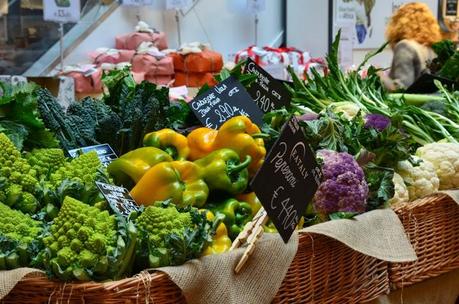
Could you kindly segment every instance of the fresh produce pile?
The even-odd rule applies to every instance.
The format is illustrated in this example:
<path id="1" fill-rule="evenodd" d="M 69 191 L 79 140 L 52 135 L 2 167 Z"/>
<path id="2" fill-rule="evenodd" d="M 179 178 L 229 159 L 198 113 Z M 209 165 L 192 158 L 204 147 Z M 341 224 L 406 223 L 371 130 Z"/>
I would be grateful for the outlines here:
<path id="1" fill-rule="evenodd" d="M 296 77 L 293 71 L 292 101 L 290 106 L 265 114 L 263 127 L 259 128 L 246 117 L 239 116 L 229 119 L 217 130 L 201 127 L 186 103 L 169 101 L 167 88 L 160 88 L 148 82 L 136 84 L 128 70 L 113 71 L 103 76 L 107 93 L 100 99 L 85 98 L 64 109 L 48 91 L 33 84 L 14 86 L 0 84 L 0 209 L 2 216 L 0 223 L 0 270 L 28 266 L 46 270 L 50 277 L 66 281 L 79 281 L 117 279 L 134 274 L 146 268 L 180 264 L 203 255 L 223 253 L 230 249 L 232 242 L 261 208 L 261 203 L 249 186 L 250 180 L 263 164 L 266 155 L 285 123 L 293 116 L 298 118 L 305 135 L 322 167 L 323 178 L 315 195 L 301 221 L 299 227 L 329 220 L 352 217 L 357 214 L 398 203 L 411 201 L 439 190 L 459 187 L 459 92 L 450 92 L 438 83 L 439 95 L 432 96 L 400 94 L 388 94 L 382 86 L 375 68 L 362 71 L 371 53 L 357 70 L 345 73 L 340 70 L 338 63 L 338 43 L 335 42 L 327 58 L 328 72 L 325 76 L 313 71 L 313 77 L 306 83 Z M 105 199 L 96 185 L 96 181 L 125 187 L 140 207 L 126 216 L 119 213 Z M 120 157 L 105 167 L 100 161 L 96 152 L 81 154 L 72 159 L 67 157 L 68 150 L 106 143 L 110 144 Z M 247 88 L 254 80 L 255 76 L 241 74 L 241 63 L 232 71 L 224 70 L 215 78 L 219 82 L 233 75 Z M 266 232 L 277 232 L 270 221 L 264 228 Z M 200 92 L 208 90 L 206 85 Z"/>

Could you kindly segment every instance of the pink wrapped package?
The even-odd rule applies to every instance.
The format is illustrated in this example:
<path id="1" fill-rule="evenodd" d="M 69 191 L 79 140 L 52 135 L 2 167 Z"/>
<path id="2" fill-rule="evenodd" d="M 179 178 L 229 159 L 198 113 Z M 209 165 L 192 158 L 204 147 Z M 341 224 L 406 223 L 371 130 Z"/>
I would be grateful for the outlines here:
<path id="1" fill-rule="evenodd" d="M 173 75 L 145 75 L 145 80 L 158 85 L 162 85 L 165 86 L 170 84 L 173 80 Z"/>
<path id="2" fill-rule="evenodd" d="M 152 55 L 148 53 L 142 54 L 137 54 L 133 57 L 132 62 L 132 71 L 135 73 L 143 73 L 147 76 L 148 75 L 154 76 L 161 75 L 165 75 L 169 76 L 174 74 L 174 67 L 172 58 L 167 56 L 157 57 Z"/>
<path id="3" fill-rule="evenodd" d="M 93 59 L 93 63 L 99 66 L 100 65 L 104 63 L 117 64 L 123 62 L 130 62 L 132 58 L 135 54 L 135 50 L 123 50 L 109 49 L 106 48 L 102 49 L 98 49 L 94 52 L 89 55 Z"/>
<path id="4" fill-rule="evenodd" d="M 139 45 L 143 42 L 152 42 L 154 46 L 160 50 L 167 49 L 167 41 L 165 33 L 161 32 L 155 32 L 151 33 L 147 32 L 134 32 L 127 34 L 118 36 L 117 35 L 115 39 L 116 49 L 136 50 Z"/>
<path id="5" fill-rule="evenodd" d="M 86 66 L 68 67 L 65 68 L 62 74 L 66 76 L 74 78 L 75 90 L 76 93 L 101 93 L 103 90 L 102 81 L 101 83 L 102 73 L 102 69 L 96 67 L 92 65 L 84 65 Z"/>

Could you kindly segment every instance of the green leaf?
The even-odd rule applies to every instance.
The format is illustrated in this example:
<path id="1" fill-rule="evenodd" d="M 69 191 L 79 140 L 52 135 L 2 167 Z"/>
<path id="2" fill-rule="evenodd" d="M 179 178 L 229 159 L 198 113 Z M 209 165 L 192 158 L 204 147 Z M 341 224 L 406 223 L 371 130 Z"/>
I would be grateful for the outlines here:
<path id="1" fill-rule="evenodd" d="M 0 133 L 3 133 L 7 135 L 14 144 L 19 150 L 22 150 L 24 141 L 25 141 L 27 136 L 28 136 L 28 131 L 24 125 L 14 122 L 6 120 L 0 120 Z"/>
<path id="2" fill-rule="evenodd" d="M 364 168 L 365 178 L 367 182 L 369 189 L 369 194 L 367 200 L 367 211 L 377 209 L 383 207 L 394 195 L 394 184 L 393 182 L 394 170 L 390 168 L 383 167 L 377 166 L 372 163 L 368 163 Z"/>

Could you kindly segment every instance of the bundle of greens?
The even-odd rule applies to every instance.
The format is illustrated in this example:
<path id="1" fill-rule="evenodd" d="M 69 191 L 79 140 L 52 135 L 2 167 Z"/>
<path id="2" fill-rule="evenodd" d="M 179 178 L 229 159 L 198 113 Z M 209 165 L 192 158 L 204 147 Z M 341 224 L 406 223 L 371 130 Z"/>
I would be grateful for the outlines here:
<path id="1" fill-rule="evenodd" d="M 118 131 L 117 136 L 120 141 L 112 146 L 121 154 L 142 146 L 144 136 L 148 133 L 165 128 L 181 129 L 186 127 L 191 122 L 195 120 L 194 116 L 188 106 L 185 102 L 169 102 L 169 89 L 162 87 L 158 87 L 154 84 L 145 81 L 140 84 L 136 84 L 129 69 L 110 71 L 103 76 L 103 81 L 108 90 L 108 94 L 104 96 L 104 101 L 112 110 L 118 114 L 122 122 L 122 128 Z"/>
<path id="2" fill-rule="evenodd" d="M 121 126 L 121 118 L 102 102 L 89 98 L 84 99 L 81 101 L 76 101 L 71 104 L 66 113 L 62 108 L 55 97 L 46 89 L 38 89 L 38 108 L 45 125 L 56 135 L 62 148 L 66 151 L 77 148 L 104 143 L 108 143 L 116 148 L 117 140 L 117 134 Z"/>
<path id="3" fill-rule="evenodd" d="M 292 103 L 304 106 L 318 113 L 341 102 L 354 104 L 365 114 L 380 114 L 390 118 L 397 117 L 401 123 L 401 127 L 407 135 L 415 141 L 418 146 L 445 139 L 451 142 L 457 142 L 457 130 L 458 124 L 450 119 L 440 114 L 423 109 L 408 103 L 402 98 L 389 98 L 379 79 L 378 70 L 373 67 L 368 68 L 366 77 L 361 76 L 361 70 L 370 58 L 381 51 L 385 46 L 372 53 L 368 54 L 357 69 L 346 74 L 339 68 L 338 57 L 339 41 L 340 33 L 338 33 L 330 52 L 327 56 L 327 61 L 329 73 L 323 76 L 313 70 L 314 77 L 306 83 L 300 80 L 291 69 L 290 72 L 295 86 L 291 90 L 293 96 Z"/>
<path id="4" fill-rule="evenodd" d="M 57 147 L 58 143 L 53 135 L 46 127 L 39 114 L 37 101 L 39 92 L 38 86 L 34 84 L 25 84 L 11 85 L 1 82 L 0 83 L 1 92 L 0 97 L 0 132 L 5 133 L 13 142 L 18 149 L 44 148 Z"/>

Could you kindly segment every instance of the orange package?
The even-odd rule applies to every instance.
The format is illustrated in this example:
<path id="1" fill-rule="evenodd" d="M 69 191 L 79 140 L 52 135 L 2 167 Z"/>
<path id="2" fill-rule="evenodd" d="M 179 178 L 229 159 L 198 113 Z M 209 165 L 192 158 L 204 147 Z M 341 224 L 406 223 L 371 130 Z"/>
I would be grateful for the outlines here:
<path id="1" fill-rule="evenodd" d="M 217 73 L 222 69 L 223 65 L 223 59 L 221 54 L 217 52 L 209 50 L 204 50 L 199 53 L 191 53 L 186 55 L 182 55 L 178 53 L 172 53 L 169 55 L 173 58 L 174 66 L 176 71 L 188 72 L 197 73 L 204 73 L 208 72 Z"/>
<path id="2" fill-rule="evenodd" d="M 209 86 L 213 86 L 218 82 L 216 82 L 212 73 L 192 73 L 176 72 L 175 77 L 175 81 L 173 85 L 175 87 L 181 86 L 194 87 L 200 87 L 204 85 L 204 84 L 208 84 Z"/>

